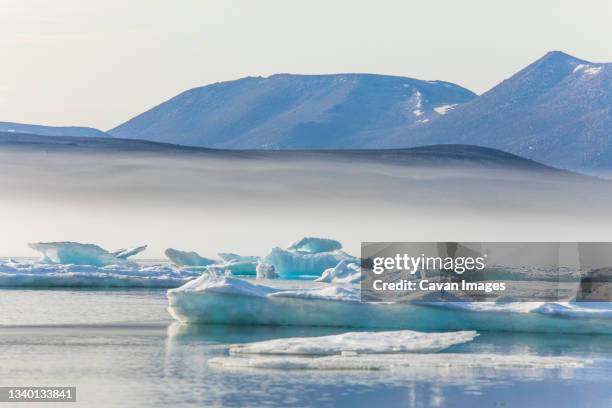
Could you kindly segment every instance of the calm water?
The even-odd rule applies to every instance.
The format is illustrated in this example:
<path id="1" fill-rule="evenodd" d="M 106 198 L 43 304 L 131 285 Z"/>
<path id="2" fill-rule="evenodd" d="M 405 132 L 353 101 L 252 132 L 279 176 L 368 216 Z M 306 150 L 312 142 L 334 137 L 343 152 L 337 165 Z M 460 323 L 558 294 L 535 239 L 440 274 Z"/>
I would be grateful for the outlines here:
<path id="1" fill-rule="evenodd" d="M 541 370 L 431 369 L 369 372 L 357 371 L 330 371 L 230 370 L 208 367 L 206 362 L 209 357 L 227 354 L 227 344 L 282 337 L 330 334 L 342 331 L 334 329 L 211 326 L 186 326 L 173 323 L 166 312 L 165 291 L 70 291 L 1 290 L 0 298 L 0 385 L 41 385 L 77 386 L 78 403 L 65 406 L 104 407 L 114 406 L 147 407 L 165 406 L 182 407 L 210 406 L 255 407 L 453 407 L 612 407 L 612 336 L 558 335 L 483 333 L 473 342 L 451 348 L 449 352 L 473 352 L 579 356 L 594 359 L 593 364 L 581 369 Z M 19 403 L 14 406 L 23 407 L 29 404 Z"/>

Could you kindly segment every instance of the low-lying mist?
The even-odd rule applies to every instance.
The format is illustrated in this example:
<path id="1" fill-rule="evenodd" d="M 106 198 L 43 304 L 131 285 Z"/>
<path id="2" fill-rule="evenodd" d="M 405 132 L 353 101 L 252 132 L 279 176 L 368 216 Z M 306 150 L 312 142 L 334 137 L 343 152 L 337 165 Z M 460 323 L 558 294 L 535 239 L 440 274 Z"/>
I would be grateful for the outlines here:
<path id="1" fill-rule="evenodd" d="M 0 148 L 0 256 L 33 256 L 25 243 L 35 241 L 75 241 L 96 243 L 109 249 L 144 244 L 151 245 L 144 257 L 160 257 L 167 246 L 195 250 L 207 256 L 223 250 L 261 255 L 273 246 L 280 246 L 303 236 L 324 236 L 339 239 L 351 253 L 358 254 L 360 241 L 607 241 L 612 223 L 607 215 L 612 201 L 612 183 L 561 171 L 504 155 L 469 149 L 456 154 L 448 147 L 438 150 L 307 152 L 248 152 L 183 149 L 177 147 L 88 149 L 81 144 L 57 146 L 26 144 Z"/>

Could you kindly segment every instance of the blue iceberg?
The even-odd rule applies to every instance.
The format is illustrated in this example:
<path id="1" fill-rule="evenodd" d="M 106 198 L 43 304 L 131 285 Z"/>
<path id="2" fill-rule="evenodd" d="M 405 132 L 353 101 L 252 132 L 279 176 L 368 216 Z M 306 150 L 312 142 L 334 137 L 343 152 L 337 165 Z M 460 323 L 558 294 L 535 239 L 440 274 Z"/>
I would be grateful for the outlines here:
<path id="1" fill-rule="evenodd" d="M 309 277 L 319 277 L 325 270 L 336 267 L 340 261 L 346 260 L 354 262 L 359 260 L 341 250 L 342 246 L 339 242 L 331 239 L 306 237 L 289 245 L 287 249 L 283 249 L 279 247 L 273 248 L 270 253 L 263 258 L 262 262 L 268 265 L 272 265 L 279 277 L 287 279 Z"/>
<path id="2" fill-rule="evenodd" d="M 94 244 L 85 244 L 74 242 L 40 242 L 28 244 L 30 248 L 42 254 L 39 263 L 44 264 L 61 264 L 84 265 L 98 266 L 119 265 L 125 264 L 129 262 L 127 258 L 135 255 L 145 250 L 147 246 L 142 246 L 131 249 L 121 249 L 114 252 L 110 252 Z"/>
<path id="3" fill-rule="evenodd" d="M 293 289 L 281 289 L 253 283 L 235 277 L 206 274 L 180 287 L 168 291 L 169 310 L 173 317 L 181 322 L 247 325 L 283 325 L 347 327 L 398 330 L 440 331 L 478 330 L 568 333 L 589 333 L 612 334 L 612 303 L 599 301 L 597 307 L 579 302 L 480 303 L 431 301 L 368 303 L 360 302 L 360 289 L 356 287 L 327 285 Z M 312 285 L 317 283 L 305 282 Z"/>

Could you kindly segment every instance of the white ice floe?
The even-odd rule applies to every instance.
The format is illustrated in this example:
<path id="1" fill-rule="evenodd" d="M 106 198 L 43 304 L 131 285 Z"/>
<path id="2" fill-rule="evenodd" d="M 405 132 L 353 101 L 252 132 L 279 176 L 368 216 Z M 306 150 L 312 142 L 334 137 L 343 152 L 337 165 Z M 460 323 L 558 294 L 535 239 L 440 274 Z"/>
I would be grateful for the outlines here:
<path id="1" fill-rule="evenodd" d="M 325 326 L 435 331 L 476 330 L 612 334 L 612 303 L 606 303 L 597 308 L 590 305 L 582 306 L 578 303 L 505 303 L 495 304 L 480 302 L 438 302 L 406 303 L 399 302 L 371 303 L 360 302 L 360 288 L 347 286 L 328 286 L 303 289 L 281 289 L 252 283 L 235 277 L 206 275 L 168 292 L 169 310 L 173 317 L 182 322 L 248 325 L 284 325 Z"/>
<path id="2" fill-rule="evenodd" d="M 192 279 L 202 275 L 202 270 L 178 269 L 163 265 L 156 265 L 146 266 L 135 264 L 109 265 L 101 267 L 92 265 L 54 264 L 44 264 L 33 262 L 18 262 L 14 260 L 0 262 L 0 287 L 15 287 L 48 288 L 59 287 L 82 288 L 170 288 L 177 287 Z"/>
<path id="3" fill-rule="evenodd" d="M 230 346 L 229 352 L 236 354 L 286 355 L 342 355 L 348 353 L 368 354 L 391 353 L 427 353 L 440 351 L 454 345 L 472 341 L 478 334 L 474 331 L 465 331 L 438 333 L 429 333 L 406 330 L 400 331 L 366 332 L 351 332 L 335 335 L 312 337 L 292 337 Z"/>
<path id="4" fill-rule="evenodd" d="M 346 259 L 341 261 L 333 268 L 329 268 L 322 273 L 321 277 L 315 280 L 319 282 L 338 283 L 354 284 L 360 283 L 362 279 L 361 269 L 359 263 Z"/>
<path id="5" fill-rule="evenodd" d="M 141 252 L 148 247 L 143 246 L 127 250 L 123 249 L 114 252 L 110 252 L 94 244 L 85 244 L 74 242 L 40 242 L 28 244 L 30 248 L 42 254 L 39 263 L 44 264 L 68 264 L 79 265 L 104 266 L 122 264 L 128 263 L 127 258 Z"/>
<path id="6" fill-rule="evenodd" d="M 215 260 L 206 258 L 201 256 L 195 252 L 191 252 L 183 251 L 172 248 L 165 249 L 165 254 L 171 262 L 180 267 L 185 266 L 205 266 L 212 265 L 219 262 Z"/>
<path id="7" fill-rule="evenodd" d="M 216 357 L 208 360 L 209 365 L 223 368 L 254 369 L 335 370 L 394 370 L 410 368 L 481 369 L 485 368 L 511 370 L 581 368 L 593 362 L 591 360 L 571 357 L 555 356 L 479 354 L 434 353 L 436 354 L 374 354 L 338 355 L 321 357 L 275 356 L 244 356 Z"/>

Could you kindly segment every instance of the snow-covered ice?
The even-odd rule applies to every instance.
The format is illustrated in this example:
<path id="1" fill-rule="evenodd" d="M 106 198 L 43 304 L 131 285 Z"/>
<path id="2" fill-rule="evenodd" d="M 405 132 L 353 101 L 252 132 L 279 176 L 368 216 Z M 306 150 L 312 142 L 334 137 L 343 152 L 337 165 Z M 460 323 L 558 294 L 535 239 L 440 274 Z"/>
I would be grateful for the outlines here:
<path id="1" fill-rule="evenodd" d="M 597 308 L 589 304 L 583 306 L 579 303 L 549 303 L 545 302 L 492 304 L 488 303 L 451 302 L 371 303 L 360 302 L 360 291 L 358 287 L 326 285 L 306 288 L 277 288 L 256 284 L 232 276 L 217 276 L 212 274 L 203 276 L 175 289 L 168 291 L 169 309 L 173 317 L 182 322 L 248 325 L 289 325 L 349 327 L 432 331 L 477 330 L 611 334 L 612 327 L 612 304 L 606 303 Z"/>
<path id="2" fill-rule="evenodd" d="M 295 243 L 290 245 L 288 249 L 283 249 L 279 247 L 273 248 L 270 253 L 263 258 L 262 262 L 274 266 L 276 273 L 283 278 L 292 278 L 304 276 L 319 276 L 327 269 L 335 267 L 341 260 L 350 260 L 357 262 L 356 258 L 339 249 L 326 251 L 337 246 L 330 243 L 322 242 L 310 242 L 307 244 L 299 244 Z"/>
<path id="3" fill-rule="evenodd" d="M 360 264 L 346 259 L 339 262 L 334 268 L 330 268 L 324 271 L 320 277 L 315 280 L 319 282 L 338 283 L 356 284 L 361 282 L 362 278 Z"/>
<path id="4" fill-rule="evenodd" d="M 400 331 L 366 332 L 351 332 L 335 335 L 312 337 L 299 337 L 283 338 L 251 343 L 234 345 L 229 348 L 230 353 L 241 354 L 282 355 L 342 355 L 348 353 L 368 354 L 391 353 L 427 353 L 440 351 L 454 345 L 463 343 L 473 340 L 478 334 L 474 331 L 466 331 L 435 333 L 429 333 L 406 330 Z"/>
<path id="5" fill-rule="evenodd" d="M 128 263 L 127 258 L 141 252 L 148 247 L 143 246 L 127 250 L 123 249 L 114 252 L 110 252 L 94 244 L 85 244 L 74 242 L 40 242 L 28 244 L 30 248 L 42 254 L 39 263 L 46 264 L 65 264 L 82 265 L 103 266 L 123 264 Z"/>
<path id="6" fill-rule="evenodd" d="M 432 354 L 377 354 L 337 355 L 320 357 L 288 356 L 242 356 L 216 357 L 208 360 L 209 365 L 223 368 L 264 369 L 327 370 L 394 370 L 410 368 L 434 368 L 457 369 L 478 368 L 505 369 L 550 369 L 581 368 L 593 362 L 588 359 L 560 356 L 515 355 L 482 354 L 470 353 L 463 354 L 449 353 L 436 353 Z"/>
<path id="7" fill-rule="evenodd" d="M 0 262 L 0 287 L 54 288 L 52 287 L 89 288 L 175 288 L 201 275 L 202 270 L 178 269 L 163 265 L 152 265 L 148 266 L 135 264 L 109 265 L 101 267 L 92 265 L 56 264 L 45 264 L 33 262 L 18 262 L 14 260 Z"/>

